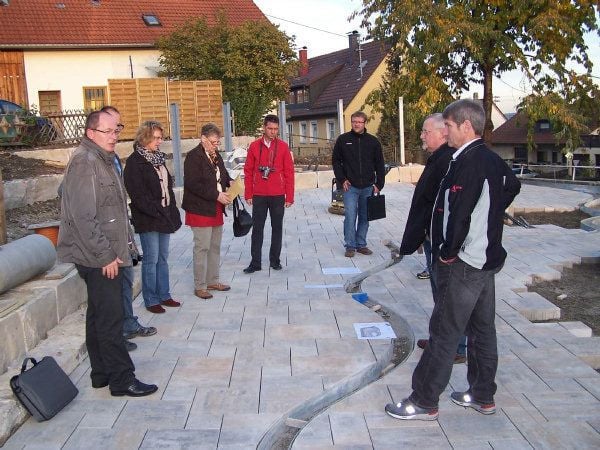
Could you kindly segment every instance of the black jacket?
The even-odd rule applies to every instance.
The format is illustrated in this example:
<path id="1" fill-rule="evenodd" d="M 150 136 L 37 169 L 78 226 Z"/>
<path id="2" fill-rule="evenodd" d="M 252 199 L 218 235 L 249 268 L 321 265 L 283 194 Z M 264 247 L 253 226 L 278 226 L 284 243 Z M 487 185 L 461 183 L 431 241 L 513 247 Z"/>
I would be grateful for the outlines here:
<path id="1" fill-rule="evenodd" d="M 430 226 L 433 205 L 441 182 L 448 169 L 449 162 L 455 149 L 445 143 L 429 156 L 422 174 L 415 188 L 407 221 L 400 249 L 400 253 L 406 255 L 414 253 L 423 242 Z"/>
<path id="2" fill-rule="evenodd" d="M 333 167 L 338 189 L 341 189 L 342 185 L 345 180 L 349 180 L 352 186 L 361 189 L 375 184 L 379 190 L 383 189 L 385 182 L 385 173 L 384 160 L 381 145 L 376 137 L 366 132 L 360 134 L 351 131 L 343 134 L 338 137 L 333 150 L 332 161 Z"/>
<path id="3" fill-rule="evenodd" d="M 184 163 L 184 190 L 182 204 L 182 208 L 186 211 L 195 214 L 203 216 L 211 217 L 215 216 L 217 209 L 217 200 L 219 193 L 216 186 L 215 174 L 215 170 L 207 155 L 201 144 L 189 152 L 186 156 Z M 220 173 L 220 181 L 223 192 L 230 186 L 231 179 L 225 167 L 221 157 L 217 152 L 217 163 Z"/>
<path id="4" fill-rule="evenodd" d="M 171 203 L 166 207 L 161 206 L 162 194 L 159 177 L 153 166 L 141 154 L 134 150 L 132 154 L 127 158 L 125 168 L 123 173 L 125 185 L 131 201 L 130 206 L 132 217 L 132 222 L 136 233 L 152 232 L 173 233 L 181 227 L 181 220 L 179 211 L 177 207 L 173 189 L 173 178 L 168 174 L 168 191 Z"/>
<path id="5" fill-rule="evenodd" d="M 502 266 L 506 257 L 506 250 L 502 247 L 503 213 L 520 191 L 520 183 L 507 165 L 498 155 L 487 148 L 483 140 L 477 139 L 466 147 L 456 158 L 450 161 L 448 172 L 442 181 L 433 210 L 431 233 L 433 254 L 447 260 L 456 256 L 472 267 L 483 270 L 493 270 Z"/>

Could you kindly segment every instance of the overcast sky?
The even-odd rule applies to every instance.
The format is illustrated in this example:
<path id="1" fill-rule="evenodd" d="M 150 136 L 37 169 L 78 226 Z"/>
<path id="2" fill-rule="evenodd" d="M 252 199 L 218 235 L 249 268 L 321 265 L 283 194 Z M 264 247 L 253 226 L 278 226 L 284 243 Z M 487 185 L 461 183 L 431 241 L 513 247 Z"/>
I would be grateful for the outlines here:
<path id="1" fill-rule="evenodd" d="M 360 18 L 349 21 L 349 16 L 363 4 L 360 0 L 254 0 L 254 2 L 273 23 L 279 26 L 282 31 L 291 36 L 295 36 L 295 42 L 298 49 L 307 45 L 309 58 L 348 47 L 348 33 L 357 30 L 364 39 L 367 31 L 360 28 Z M 498 105 L 503 112 L 514 112 L 521 98 L 531 92 L 524 76 L 518 71 L 503 74 L 502 79 L 495 78 L 493 84 L 493 92 Z M 594 64 L 593 74 L 597 77 L 596 81 L 600 82 L 600 40 L 595 33 L 586 40 L 590 49 L 589 53 Z M 473 92 L 477 92 L 483 98 L 483 85 L 472 85 L 469 93 L 464 93 L 463 97 L 472 96 Z"/>

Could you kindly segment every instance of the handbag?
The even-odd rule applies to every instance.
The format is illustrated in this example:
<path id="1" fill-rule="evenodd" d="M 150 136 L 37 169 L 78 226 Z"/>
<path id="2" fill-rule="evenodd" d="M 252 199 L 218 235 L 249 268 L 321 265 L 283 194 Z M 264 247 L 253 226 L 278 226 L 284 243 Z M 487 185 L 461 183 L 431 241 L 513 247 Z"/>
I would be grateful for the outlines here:
<path id="1" fill-rule="evenodd" d="M 11 389 L 18 399 L 31 415 L 39 422 L 51 419 L 77 396 L 78 390 L 67 375 L 52 357 L 46 356 L 38 362 L 33 358 L 25 358 L 22 365 L 20 374 L 13 376 L 10 380 Z M 32 362 L 33 366 L 27 369 L 28 360 Z"/>
<path id="2" fill-rule="evenodd" d="M 381 219 L 386 217 L 385 202 L 385 196 L 378 193 L 367 197 L 367 217 L 368 221 L 376 220 Z"/>
<path id="3" fill-rule="evenodd" d="M 252 227 L 253 221 L 252 217 L 245 208 L 243 201 L 238 197 L 236 197 L 233 202 L 233 232 L 235 237 L 240 237 L 245 236 L 249 232 Z"/>

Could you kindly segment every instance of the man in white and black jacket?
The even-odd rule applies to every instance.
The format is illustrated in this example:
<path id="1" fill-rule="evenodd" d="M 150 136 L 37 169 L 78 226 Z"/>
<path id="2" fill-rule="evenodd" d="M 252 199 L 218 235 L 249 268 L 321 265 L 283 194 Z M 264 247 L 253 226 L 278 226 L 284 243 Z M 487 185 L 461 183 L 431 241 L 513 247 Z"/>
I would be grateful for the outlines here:
<path id="1" fill-rule="evenodd" d="M 503 214 L 520 190 L 520 184 L 503 160 L 489 149 L 481 138 L 485 121 L 484 111 L 478 102 L 463 99 L 453 102 L 444 110 L 443 115 L 448 132 L 448 145 L 456 148 L 446 175 L 441 183 L 432 214 L 431 234 L 434 265 L 432 270 L 436 285 L 435 304 L 429 323 L 430 339 L 412 376 L 412 395 L 396 404 L 388 404 L 385 411 L 394 418 L 405 419 L 435 420 L 438 416 L 439 397 L 449 382 L 457 344 L 464 331 L 468 338 L 468 391 L 451 393 L 451 400 L 458 405 L 472 408 L 484 414 L 493 414 L 495 410 L 494 395 L 496 391 L 495 378 L 498 360 L 495 324 L 495 291 L 494 276 L 503 266 L 507 254 L 502 246 Z"/>

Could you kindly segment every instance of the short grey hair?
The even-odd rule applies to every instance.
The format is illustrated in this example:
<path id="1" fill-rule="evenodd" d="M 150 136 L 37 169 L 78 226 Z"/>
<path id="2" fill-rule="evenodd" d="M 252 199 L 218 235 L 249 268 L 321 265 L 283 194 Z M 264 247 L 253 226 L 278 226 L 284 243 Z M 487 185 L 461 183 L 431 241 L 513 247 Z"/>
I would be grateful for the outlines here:
<path id="1" fill-rule="evenodd" d="M 429 120 L 430 121 L 434 124 L 436 129 L 445 127 L 444 120 L 444 118 L 442 113 L 434 113 L 432 114 L 431 114 L 425 118 L 424 122 Z"/>
<path id="2" fill-rule="evenodd" d="M 479 101 L 468 99 L 461 99 L 453 102 L 444 109 L 443 118 L 449 120 L 453 120 L 458 126 L 468 120 L 469 120 L 476 135 L 481 136 L 483 135 L 485 124 L 485 112 Z"/>
<path id="3" fill-rule="evenodd" d="M 201 129 L 201 135 L 207 137 L 215 135 L 216 136 L 221 137 L 221 131 L 219 127 L 213 123 L 208 123 L 204 125 L 203 125 Z"/>

